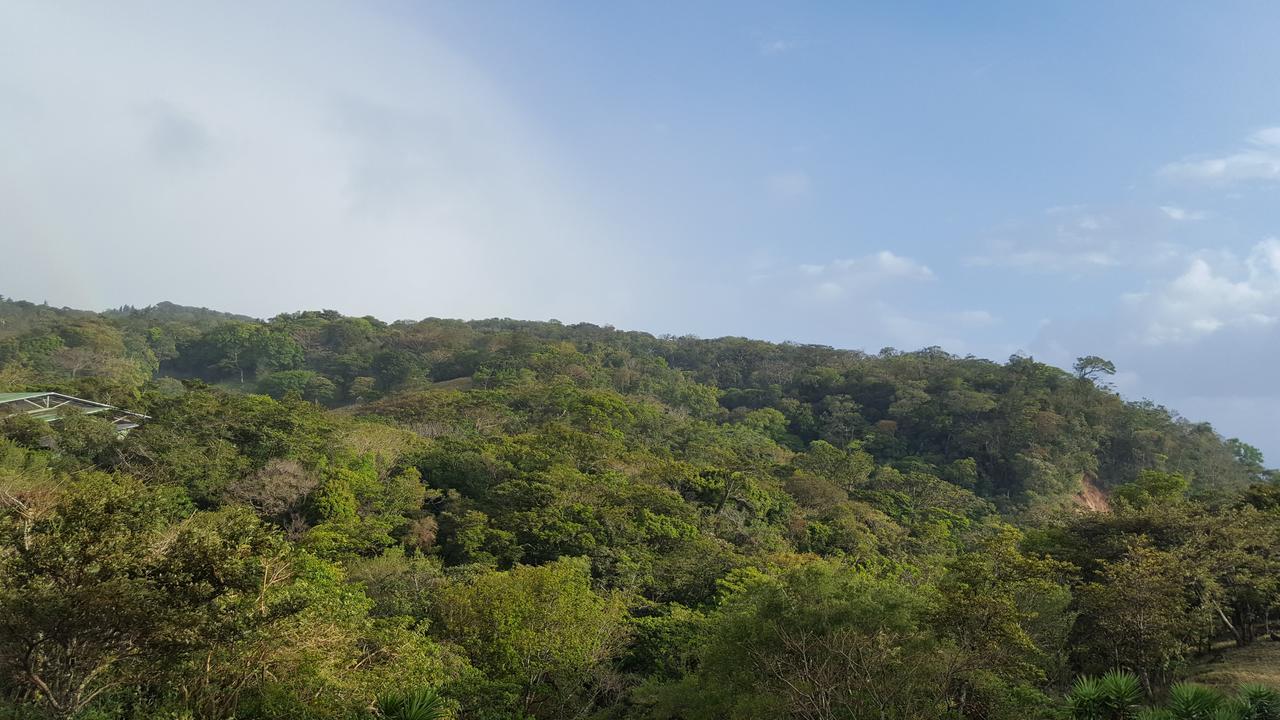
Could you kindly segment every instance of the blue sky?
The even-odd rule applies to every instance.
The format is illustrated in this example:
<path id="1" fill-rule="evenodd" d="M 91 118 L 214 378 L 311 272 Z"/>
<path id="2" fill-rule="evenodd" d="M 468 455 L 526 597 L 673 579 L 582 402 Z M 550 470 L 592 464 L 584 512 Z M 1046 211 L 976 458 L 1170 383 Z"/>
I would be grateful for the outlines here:
<path id="1" fill-rule="evenodd" d="M 47 4 L 0 3 L 0 187 L 0 293 L 92 309 L 168 299 L 259 315 L 317 306 L 394 318 L 427 316 L 557 318 L 679 334 L 740 335 L 869 349 L 933 346 L 1000 359 L 1020 351 L 1064 366 L 1083 353 L 1115 359 L 1117 387 L 1131 398 L 1149 397 L 1280 455 L 1280 377 L 1272 369 L 1280 344 L 1280 92 L 1279 6 L 1272 3 L 418 3 Z"/>

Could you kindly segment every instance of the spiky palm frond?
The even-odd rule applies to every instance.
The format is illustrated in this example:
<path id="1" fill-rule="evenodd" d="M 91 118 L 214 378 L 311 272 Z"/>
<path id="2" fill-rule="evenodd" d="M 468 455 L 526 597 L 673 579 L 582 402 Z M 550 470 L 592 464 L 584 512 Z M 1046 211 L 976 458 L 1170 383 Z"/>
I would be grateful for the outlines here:
<path id="1" fill-rule="evenodd" d="M 1099 678 L 1079 677 L 1067 697 L 1069 710 L 1074 720 L 1134 720 L 1138 716 L 1142 694 L 1141 684 L 1135 675 L 1123 671 L 1112 671 Z"/>
<path id="2" fill-rule="evenodd" d="M 1126 720 L 1137 716 L 1143 696 L 1143 689 L 1137 676 L 1127 671 L 1112 671 L 1104 674 L 1100 681 L 1102 691 L 1106 697 L 1111 719 Z"/>
<path id="3" fill-rule="evenodd" d="M 1068 709 L 1073 720 L 1105 720 L 1104 696 L 1098 679 L 1086 676 L 1082 676 L 1077 678 L 1067 697 Z"/>
<path id="4" fill-rule="evenodd" d="M 1174 720 L 1218 720 L 1216 714 L 1226 703 L 1225 697 L 1217 691 L 1204 686 L 1187 683 L 1178 683 L 1171 688 L 1167 706 Z"/>
<path id="5" fill-rule="evenodd" d="M 433 688 L 422 688 L 409 692 L 392 694 L 379 699 L 378 705 L 379 715 L 387 720 L 447 720 L 452 717 L 452 709 L 449 702 Z"/>
<path id="6" fill-rule="evenodd" d="M 1235 705 L 1239 720 L 1280 720 L 1280 691 L 1260 685 L 1242 685 L 1239 689 Z"/>

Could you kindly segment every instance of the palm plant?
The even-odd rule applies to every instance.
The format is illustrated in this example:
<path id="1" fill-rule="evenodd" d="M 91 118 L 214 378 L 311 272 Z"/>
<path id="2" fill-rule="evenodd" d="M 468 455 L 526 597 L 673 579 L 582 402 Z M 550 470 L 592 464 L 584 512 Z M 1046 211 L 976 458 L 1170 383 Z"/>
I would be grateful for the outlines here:
<path id="1" fill-rule="evenodd" d="M 1082 677 L 1077 680 L 1068 696 L 1068 706 L 1073 720 L 1135 720 L 1138 716 L 1143 695 L 1140 680 L 1131 673 L 1124 671 L 1111 671 L 1099 678 Z"/>
<path id="2" fill-rule="evenodd" d="M 1235 717 L 1224 695 L 1208 687 L 1187 683 L 1178 683 L 1171 688 L 1167 705 L 1170 716 L 1173 720 L 1219 720 L 1224 716 Z"/>
<path id="3" fill-rule="evenodd" d="M 420 688 L 409 692 L 390 694 L 379 699 L 377 704 L 379 716 L 387 720 L 447 720 L 453 716 L 451 704 L 433 688 Z"/>
<path id="4" fill-rule="evenodd" d="M 1232 704 L 1239 720 L 1280 720 L 1280 691 L 1260 685 L 1242 685 L 1239 690 L 1237 698 Z"/>

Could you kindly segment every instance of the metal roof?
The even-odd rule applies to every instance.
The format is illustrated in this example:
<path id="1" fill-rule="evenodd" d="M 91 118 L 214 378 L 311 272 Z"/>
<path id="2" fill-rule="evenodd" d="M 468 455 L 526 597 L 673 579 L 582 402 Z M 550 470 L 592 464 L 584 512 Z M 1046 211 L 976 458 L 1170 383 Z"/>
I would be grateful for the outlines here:
<path id="1" fill-rule="evenodd" d="M 111 405 L 51 391 L 42 392 L 12 393 L 0 395 L 0 404 L 25 401 L 31 404 L 38 399 L 43 399 L 48 407 L 53 400 L 80 405 L 87 405 L 99 408 L 110 409 L 117 409 Z"/>
<path id="2" fill-rule="evenodd" d="M 0 393 L 0 416 L 18 413 L 49 422 L 58 421 L 64 408 L 72 407 L 85 414 L 109 413 L 118 430 L 125 431 L 137 425 L 137 420 L 148 419 L 145 415 L 120 409 L 110 405 L 55 392 L 27 392 L 23 393 Z"/>
<path id="3" fill-rule="evenodd" d="M 4 403 L 19 400 L 30 398 L 46 394 L 49 393 L 35 392 L 26 392 L 24 393 L 0 393 L 0 403 Z"/>

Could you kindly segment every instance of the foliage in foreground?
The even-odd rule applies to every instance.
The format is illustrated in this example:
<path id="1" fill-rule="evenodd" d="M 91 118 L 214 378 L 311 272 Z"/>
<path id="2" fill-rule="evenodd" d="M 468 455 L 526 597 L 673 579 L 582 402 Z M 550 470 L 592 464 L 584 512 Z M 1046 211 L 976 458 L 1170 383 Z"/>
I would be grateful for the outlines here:
<path id="1" fill-rule="evenodd" d="M 1164 701 L 1151 707 L 1144 707 L 1142 686 L 1136 675 L 1121 671 L 1112 671 L 1099 678 L 1082 677 L 1077 680 L 1067 697 L 1068 708 L 1072 720 L 1275 720 L 1280 718 L 1280 690 L 1254 685 L 1241 686 L 1233 697 L 1214 689 L 1190 683 L 1177 683 L 1170 688 Z"/>

